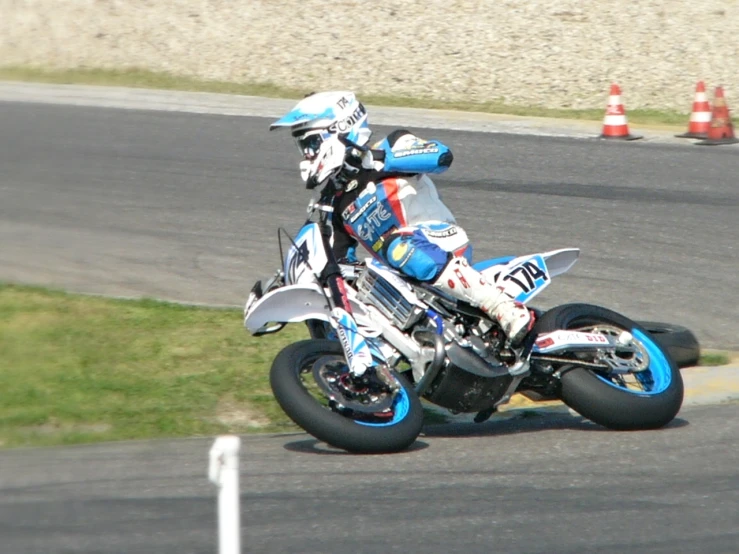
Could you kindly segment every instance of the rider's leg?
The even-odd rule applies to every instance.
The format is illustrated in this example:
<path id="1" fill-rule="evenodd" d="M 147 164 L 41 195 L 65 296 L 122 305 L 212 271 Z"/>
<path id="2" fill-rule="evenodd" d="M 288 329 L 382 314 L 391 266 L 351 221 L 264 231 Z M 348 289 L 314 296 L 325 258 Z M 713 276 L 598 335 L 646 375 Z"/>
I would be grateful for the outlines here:
<path id="1" fill-rule="evenodd" d="M 519 291 L 511 290 L 511 286 L 516 286 L 506 281 L 506 287 L 498 286 L 488 282 L 483 275 L 471 266 L 467 257 L 470 251 L 464 231 L 456 225 L 446 224 L 447 232 L 442 229 L 429 230 L 428 225 L 410 229 L 406 228 L 388 237 L 383 252 L 389 265 L 416 279 L 429 282 L 456 298 L 466 301 L 479 307 L 498 322 L 513 344 L 520 342 L 529 330 L 533 322 L 529 309 L 513 300 Z M 443 235 L 450 232 L 454 233 L 438 239 L 434 234 Z"/>
<path id="2" fill-rule="evenodd" d="M 522 304 L 513 300 L 520 291 L 515 283 L 508 281 L 500 281 L 506 285 L 498 285 L 491 283 L 478 271 L 473 268 L 465 258 L 453 257 L 433 284 L 453 296 L 464 299 L 472 304 L 477 305 L 491 317 L 497 321 L 514 346 L 520 343 L 534 324 L 530 311 Z"/>
<path id="3" fill-rule="evenodd" d="M 440 273 L 451 258 L 450 252 L 429 241 L 420 230 L 413 228 L 405 228 L 392 234 L 386 239 L 385 246 L 381 252 L 384 256 L 386 262 L 392 267 L 415 279 L 422 281 L 433 281 Z"/>

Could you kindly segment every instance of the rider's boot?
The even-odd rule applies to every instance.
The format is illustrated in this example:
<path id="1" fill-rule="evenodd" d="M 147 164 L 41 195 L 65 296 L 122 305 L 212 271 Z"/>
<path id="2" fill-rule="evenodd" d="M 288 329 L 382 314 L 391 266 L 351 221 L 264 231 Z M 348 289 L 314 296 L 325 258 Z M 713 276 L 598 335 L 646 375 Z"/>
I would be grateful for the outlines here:
<path id="1" fill-rule="evenodd" d="M 466 258 L 460 257 L 453 257 L 433 285 L 454 297 L 461 299 L 479 307 L 492 318 L 498 322 L 513 346 L 517 346 L 531 329 L 533 325 L 534 319 L 530 311 L 521 303 L 514 301 L 515 296 L 518 291 L 508 290 L 505 286 L 492 284 L 478 271 L 471 267 Z"/>

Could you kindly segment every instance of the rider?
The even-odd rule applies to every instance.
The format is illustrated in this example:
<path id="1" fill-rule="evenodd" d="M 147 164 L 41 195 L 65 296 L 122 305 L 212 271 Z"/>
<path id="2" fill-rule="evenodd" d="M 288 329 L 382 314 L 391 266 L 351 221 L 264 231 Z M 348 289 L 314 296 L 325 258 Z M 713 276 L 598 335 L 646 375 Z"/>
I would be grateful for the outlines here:
<path id="1" fill-rule="evenodd" d="M 385 263 L 412 278 L 430 283 L 448 294 L 477 306 L 499 323 L 513 346 L 519 344 L 533 324 L 533 317 L 527 308 L 513 299 L 520 291 L 512 280 L 493 284 L 471 266 L 472 249 L 464 230 L 456 224 L 454 216 L 441 200 L 434 184 L 427 174 L 445 172 L 454 159 L 449 148 L 437 140 L 426 141 L 405 130 L 397 129 L 371 147 L 367 147 L 371 134 L 366 110 L 353 92 L 316 92 L 304 98 L 286 115 L 272 124 L 270 129 L 289 127 L 303 157 L 300 166 L 301 176 L 309 190 L 332 182 L 336 193 L 333 204 L 334 252 L 339 261 L 356 261 L 354 251 L 358 243 Z"/>

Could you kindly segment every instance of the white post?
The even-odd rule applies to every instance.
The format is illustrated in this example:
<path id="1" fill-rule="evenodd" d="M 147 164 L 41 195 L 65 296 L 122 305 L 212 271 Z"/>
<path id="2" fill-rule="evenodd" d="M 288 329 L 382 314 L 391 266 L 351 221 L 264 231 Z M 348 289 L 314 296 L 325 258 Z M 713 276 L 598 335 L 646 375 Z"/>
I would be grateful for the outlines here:
<path id="1" fill-rule="evenodd" d="M 239 476 L 239 462 L 240 440 L 237 436 L 226 435 L 217 437 L 209 453 L 209 467 L 208 474 L 210 481 L 219 487 L 218 505 L 219 554 L 240 554 L 240 509 Z"/>

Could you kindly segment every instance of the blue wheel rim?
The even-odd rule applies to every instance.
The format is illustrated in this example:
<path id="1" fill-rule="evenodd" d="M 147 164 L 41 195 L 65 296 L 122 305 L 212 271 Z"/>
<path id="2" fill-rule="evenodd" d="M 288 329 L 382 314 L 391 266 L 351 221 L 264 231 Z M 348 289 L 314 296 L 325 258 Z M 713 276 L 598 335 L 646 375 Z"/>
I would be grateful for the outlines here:
<path id="1" fill-rule="evenodd" d="M 407 391 L 402 387 L 395 397 L 393 405 L 393 415 L 392 419 L 386 422 L 378 423 L 373 423 L 358 421 L 354 420 L 356 424 L 367 426 L 374 427 L 388 427 L 396 424 L 405 419 L 410 410 L 410 402 Z"/>
<path id="2" fill-rule="evenodd" d="M 652 396 L 660 394 L 669 388 L 672 381 L 672 374 L 671 365 L 664 354 L 651 337 L 639 329 L 632 329 L 631 333 L 635 340 L 639 342 L 646 351 L 649 357 L 649 367 L 642 371 L 634 374 L 635 378 L 641 383 L 645 390 L 635 390 L 627 388 L 601 375 L 596 373 L 597 377 L 607 384 L 622 391 L 639 396 Z"/>

